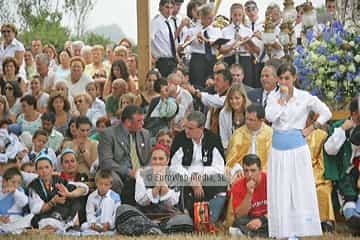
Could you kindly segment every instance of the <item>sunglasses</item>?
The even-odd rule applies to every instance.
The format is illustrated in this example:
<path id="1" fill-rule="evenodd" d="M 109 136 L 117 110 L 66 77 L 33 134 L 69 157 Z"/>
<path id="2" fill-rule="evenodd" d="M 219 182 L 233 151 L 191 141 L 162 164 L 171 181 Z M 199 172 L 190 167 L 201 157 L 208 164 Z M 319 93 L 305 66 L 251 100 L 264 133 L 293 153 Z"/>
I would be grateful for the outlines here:
<path id="1" fill-rule="evenodd" d="M 106 75 L 100 74 L 94 74 L 93 78 L 106 78 Z"/>
<path id="2" fill-rule="evenodd" d="M 11 31 L 9 30 L 2 30 L 1 33 L 11 33 Z"/>

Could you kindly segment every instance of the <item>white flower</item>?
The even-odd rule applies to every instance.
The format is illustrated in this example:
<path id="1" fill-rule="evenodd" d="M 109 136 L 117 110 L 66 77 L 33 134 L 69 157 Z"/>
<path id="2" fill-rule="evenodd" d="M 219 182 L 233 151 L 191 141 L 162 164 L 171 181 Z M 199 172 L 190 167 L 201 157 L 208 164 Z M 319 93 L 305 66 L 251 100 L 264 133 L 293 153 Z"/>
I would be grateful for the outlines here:
<path id="1" fill-rule="evenodd" d="M 341 64 L 339 67 L 339 71 L 342 73 L 344 73 L 346 71 L 346 67 L 345 66 Z"/>
<path id="2" fill-rule="evenodd" d="M 360 63 L 360 55 L 356 55 L 354 58 L 354 59 L 356 63 Z"/>
<path id="3" fill-rule="evenodd" d="M 355 73 L 356 72 L 356 68 L 354 64 L 355 63 L 351 63 L 348 67 L 348 71 L 351 72 Z"/>

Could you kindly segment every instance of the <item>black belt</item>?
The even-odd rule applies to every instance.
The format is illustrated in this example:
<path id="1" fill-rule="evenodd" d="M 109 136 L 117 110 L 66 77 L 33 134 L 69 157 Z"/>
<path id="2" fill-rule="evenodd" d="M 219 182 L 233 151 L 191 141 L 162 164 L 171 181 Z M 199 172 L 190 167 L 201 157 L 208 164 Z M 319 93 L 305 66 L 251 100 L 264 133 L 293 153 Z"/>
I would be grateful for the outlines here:
<path id="1" fill-rule="evenodd" d="M 177 60 L 173 57 L 161 57 L 156 60 L 158 61 L 171 61 L 169 60 L 174 61 L 175 61 Z"/>

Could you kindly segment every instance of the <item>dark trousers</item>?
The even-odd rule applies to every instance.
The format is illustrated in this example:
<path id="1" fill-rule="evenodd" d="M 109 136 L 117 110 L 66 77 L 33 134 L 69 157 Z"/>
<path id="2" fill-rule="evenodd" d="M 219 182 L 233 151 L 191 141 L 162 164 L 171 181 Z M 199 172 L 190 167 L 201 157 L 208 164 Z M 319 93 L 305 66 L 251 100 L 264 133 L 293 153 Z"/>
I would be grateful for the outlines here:
<path id="1" fill-rule="evenodd" d="M 208 59 L 205 55 L 205 54 L 192 53 L 189 67 L 189 71 L 190 83 L 195 86 L 195 88 L 202 90 L 205 89 L 205 83 L 207 79 L 213 75 L 213 67 L 216 62 L 216 57 L 214 56 L 213 55 L 211 59 Z"/>
<path id="2" fill-rule="evenodd" d="M 177 66 L 175 58 L 159 58 L 156 63 L 156 66 L 159 70 L 162 76 L 162 77 L 166 77 L 175 70 Z"/>
<path id="3" fill-rule="evenodd" d="M 258 229 L 257 230 L 253 230 L 249 229 L 246 225 L 252 220 L 257 218 L 256 217 L 252 217 L 246 216 L 244 217 L 236 218 L 232 226 L 240 229 L 245 236 L 252 237 L 268 237 L 268 222 L 267 220 L 262 222 L 262 226 Z"/>
<path id="4" fill-rule="evenodd" d="M 127 178 L 124 182 L 124 184 L 121 193 L 121 198 L 122 204 L 127 204 L 132 206 L 136 206 L 135 195 L 135 183 L 136 183 L 135 179 L 129 178 Z"/>

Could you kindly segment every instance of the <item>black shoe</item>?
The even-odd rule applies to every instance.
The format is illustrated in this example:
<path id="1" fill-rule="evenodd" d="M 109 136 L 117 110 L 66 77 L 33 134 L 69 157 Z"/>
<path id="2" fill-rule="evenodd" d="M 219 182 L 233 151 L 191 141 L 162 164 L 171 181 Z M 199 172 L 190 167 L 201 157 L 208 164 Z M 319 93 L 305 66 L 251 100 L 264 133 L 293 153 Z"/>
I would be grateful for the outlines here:
<path id="1" fill-rule="evenodd" d="M 330 233 L 334 232 L 335 228 L 334 223 L 332 221 L 329 220 L 321 222 L 321 227 L 323 232 L 326 233 Z"/>

